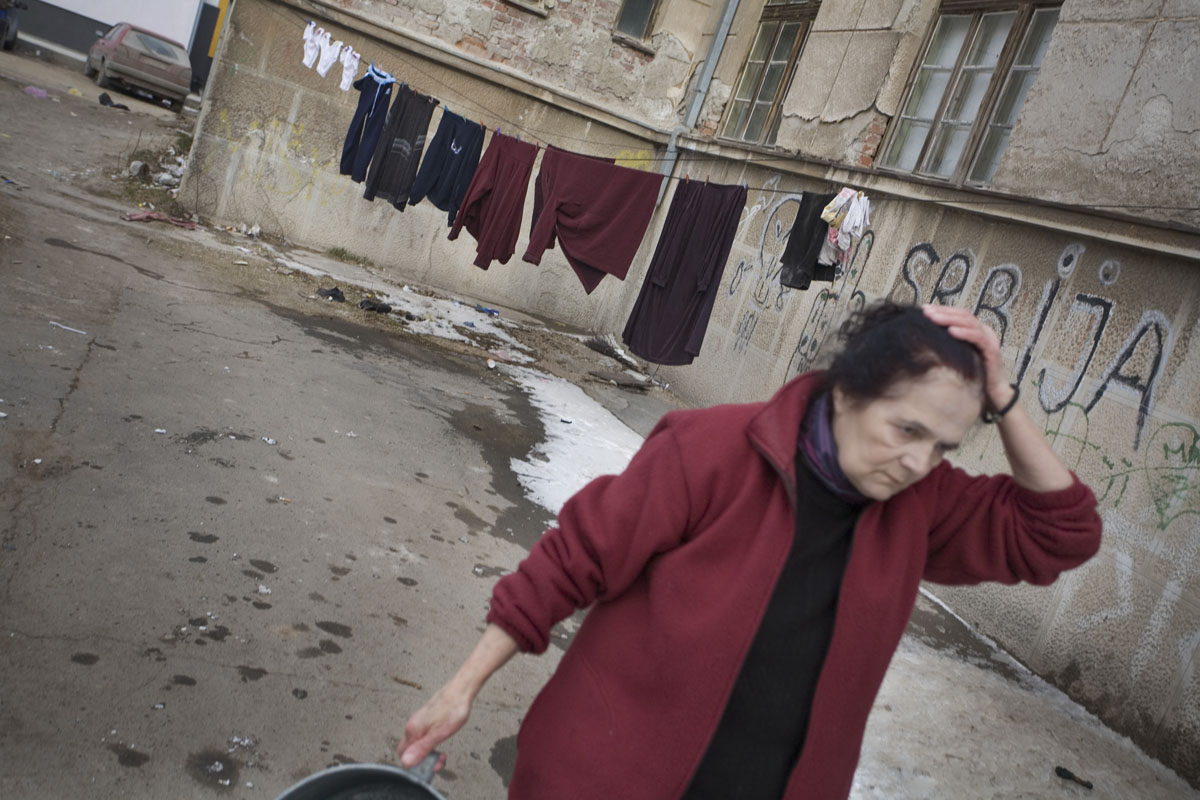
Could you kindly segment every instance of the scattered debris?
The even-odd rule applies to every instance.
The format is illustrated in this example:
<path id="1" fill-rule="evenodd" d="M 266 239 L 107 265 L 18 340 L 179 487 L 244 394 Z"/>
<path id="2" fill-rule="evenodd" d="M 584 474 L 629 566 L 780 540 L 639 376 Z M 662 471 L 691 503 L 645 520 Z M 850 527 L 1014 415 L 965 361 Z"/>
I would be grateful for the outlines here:
<path id="1" fill-rule="evenodd" d="M 264 436 L 260 439 L 267 444 L 272 446 L 277 445 L 277 440 Z"/>
<path id="2" fill-rule="evenodd" d="M 127 169 L 127 173 L 130 177 L 143 178 L 147 176 L 149 172 L 149 165 L 142 161 L 138 160 L 131 161 Z"/>
<path id="3" fill-rule="evenodd" d="M 1064 767 L 1060 766 L 1056 766 L 1054 772 L 1056 776 L 1064 780 L 1071 781 L 1087 789 L 1093 789 L 1093 783 L 1083 779 Z"/>
<path id="4" fill-rule="evenodd" d="M 86 336 L 86 332 L 84 331 L 69 327 L 55 321 L 50 321 L 49 325 L 57 327 L 70 332 Z"/>
<path id="5" fill-rule="evenodd" d="M 647 391 L 653 384 L 649 377 L 639 374 L 630 374 L 630 372 L 617 372 L 606 370 L 592 370 L 588 374 L 592 377 L 604 382 L 623 388 Z"/>
<path id="6" fill-rule="evenodd" d="M 488 359 L 486 363 L 489 369 L 495 369 L 497 365 L 495 359 Z"/>
<path id="7" fill-rule="evenodd" d="M 119 110 L 129 111 L 129 108 L 127 105 L 120 103 L 115 103 L 107 92 L 99 94 L 98 101 L 101 105 Z"/>
<path id="8" fill-rule="evenodd" d="M 593 336 L 583 341 L 588 348 L 601 353 L 615 359 L 629 367 L 638 369 L 641 365 L 626 353 L 617 343 L 615 336 L 609 332 L 609 334 Z"/>
<path id="9" fill-rule="evenodd" d="M 178 227 L 184 228 L 188 230 L 195 230 L 197 227 L 196 223 L 186 219 L 171 217 L 160 212 L 154 211 L 141 211 L 122 215 L 121 219 L 128 221 L 154 221 L 167 222 Z"/>
<path id="10" fill-rule="evenodd" d="M 74 87 L 68 87 L 68 94 L 74 96 L 78 97 L 82 97 L 83 93 L 78 89 Z"/>
<path id="11" fill-rule="evenodd" d="M 11 185 L 20 190 L 28 188 L 28 186 L 6 176 L 0 175 L 0 182 L 6 185 Z M 9 239 L 12 237 L 6 236 L 5 239 Z"/>
<path id="12" fill-rule="evenodd" d="M 317 289 L 317 295 L 318 295 L 332 301 L 339 302 L 345 302 L 345 296 L 338 286 L 331 289 Z"/>
<path id="13" fill-rule="evenodd" d="M 158 428 L 153 431 L 157 434 L 167 434 L 167 430 L 162 428 Z"/>
<path id="14" fill-rule="evenodd" d="M 25 93 L 33 97 L 40 99 L 46 99 L 48 95 L 47 91 L 39 87 L 29 85 L 24 88 Z"/>
<path id="15" fill-rule="evenodd" d="M 570 418 L 566 417 L 560 417 L 560 421 L 566 424 L 572 424 L 573 422 L 574 421 Z"/>
<path id="16" fill-rule="evenodd" d="M 161 702 L 157 702 L 159 703 L 154 704 L 153 709 L 157 710 L 161 710 L 165 709 L 165 703 Z"/>
<path id="17" fill-rule="evenodd" d="M 259 584 L 257 589 L 257 593 L 263 595 L 267 595 L 271 594 L 271 589 L 264 584 Z"/>
<path id="18" fill-rule="evenodd" d="M 248 227 L 245 223 L 241 223 L 234 230 L 239 233 L 254 238 L 261 236 L 261 227 L 257 224 Z"/>
<path id="19" fill-rule="evenodd" d="M 232 264 L 238 266 L 248 266 L 250 262 L 243 260 L 239 259 L 233 261 Z"/>
<path id="20" fill-rule="evenodd" d="M 36 458 L 32 460 L 35 465 L 39 465 L 42 464 L 43 459 L 39 458 Z"/>
<path id="21" fill-rule="evenodd" d="M 365 298 L 359 302 L 359 308 L 362 309 L 379 313 L 390 313 L 392 310 L 392 306 L 378 301 L 371 298 Z"/>
<path id="22" fill-rule="evenodd" d="M 5 419 L 9 415 L 5 412 L 0 412 L 0 419 Z"/>
<path id="23" fill-rule="evenodd" d="M 462 323 L 466 327 L 474 328 L 476 327 L 473 321 L 466 321 Z"/>
<path id="24" fill-rule="evenodd" d="M 159 185 L 169 187 L 177 187 L 179 184 L 179 178 L 167 171 L 163 171 L 154 177 L 154 182 Z"/>
<path id="25" fill-rule="evenodd" d="M 498 316 L 501 314 L 498 310 L 487 307 L 480 304 L 476 304 L 475 309 L 482 312 L 492 316 Z"/>

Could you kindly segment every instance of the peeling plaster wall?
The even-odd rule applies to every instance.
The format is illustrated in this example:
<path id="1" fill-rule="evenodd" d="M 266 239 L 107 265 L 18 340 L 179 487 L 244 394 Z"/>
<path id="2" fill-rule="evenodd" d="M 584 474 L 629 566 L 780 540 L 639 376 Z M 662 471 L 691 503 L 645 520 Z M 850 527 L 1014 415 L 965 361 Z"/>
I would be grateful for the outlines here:
<path id="1" fill-rule="evenodd" d="M 888 122 L 895 113 L 926 32 L 938 9 L 937 0 L 832 0 L 823 4 L 812 26 L 799 61 L 796 76 L 782 107 L 783 116 L 776 144 L 783 149 L 818 158 L 862 166 L 871 166 Z"/>
<path id="2" fill-rule="evenodd" d="M 1098 0 L 1066 0 L 1040 75 L 1030 92 L 992 185 L 996 189 L 1081 205 L 1142 204 L 1149 206 L 1196 206 L 1200 191 L 1200 44 L 1200 4 L 1194 0 L 1143 0 L 1115 3 Z M 1166 219 L 1200 229 L 1200 210 L 1157 211 Z"/>
<path id="3" fill-rule="evenodd" d="M 711 3 L 700 0 L 664 0 L 646 45 L 652 54 L 612 39 L 622 0 L 558 0 L 548 3 L 531 0 L 523 5 L 543 8 L 545 17 L 503 0 L 343 0 L 340 4 L 386 24 L 436 39 L 469 54 L 509 68 L 585 100 L 621 108 L 627 115 L 659 127 L 674 128 L 694 61 L 704 55 L 697 52 Z"/>

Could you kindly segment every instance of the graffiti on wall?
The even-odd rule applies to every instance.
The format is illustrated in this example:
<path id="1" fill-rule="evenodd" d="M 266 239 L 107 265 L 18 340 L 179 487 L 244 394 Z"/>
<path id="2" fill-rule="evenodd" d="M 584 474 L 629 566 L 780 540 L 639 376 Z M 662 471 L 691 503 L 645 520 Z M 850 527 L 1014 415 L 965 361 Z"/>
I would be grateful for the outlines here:
<path id="1" fill-rule="evenodd" d="M 1080 389 L 1103 342 L 1117 334 L 1111 331 L 1115 302 L 1110 298 L 1080 290 L 1068 299 L 1064 288 L 1080 263 L 1085 247 L 1075 242 L 1066 246 L 1058 257 L 1054 275 L 1043 284 L 1030 327 L 1017 359 L 1016 382 L 1022 383 L 1032 365 L 1035 351 L 1049 337 L 1048 323 L 1062 330 L 1087 331 L 1068 377 L 1056 384 L 1043 367 L 1036 375 L 1037 399 L 1046 414 L 1056 414 L 1078 399 L 1090 413 L 1114 386 L 1121 386 L 1136 392 L 1138 407 L 1133 433 L 1133 450 L 1138 450 L 1173 341 L 1170 323 L 1161 311 L 1145 310 L 1101 373 L 1094 389 L 1080 398 Z M 968 249 L 957 250 L 943 260 L 934 245 L 925 241 L 910 248 L 904 259 L 896 282 L 888 296 L 899 302 L 969 305 L 980 319 L 992 326 L 1004 344 L 1012 330 L 1011 308 L 1022 287 L 1022 270 L 1017 264 L 1002 264 L 988 269 L 975 297 L 963 297 L 976 266 L 976 256 Z M 1097 277 L 1102 287 L 1113 286 L 1119 275 L 1120 263 L 1109 259 L 1098 266 Z"/>
<path id="2" fill-rule="evenodd" d="M 751 240 L 751 257 L 739 259 L 729 273 L 727 293 L 730 298 L 741 297 L 741 304 L 736 313 L 732 349 L 744 353 L 753 342 L 761 320 L 768 315 L 781 322 L 793 295 L 812 295 L 813 303 L 788 365 L 787 378 L 811 367 L 830 332 L 834 330 L 847 313 L 866 304 L 866 298 L 858 288 L 874 239 L 874 233 L 869 230 L 851 252 L 850 261 L 832 284 L 815 284 L 807 291 L 795 290 L 780 283 L 781 260 L 802 197 L 801 193 L 777 194 L 781 177 L 776 175 L 766 182 L 755 201 L 748 206 L 739 225 L 737 241 Z"/>

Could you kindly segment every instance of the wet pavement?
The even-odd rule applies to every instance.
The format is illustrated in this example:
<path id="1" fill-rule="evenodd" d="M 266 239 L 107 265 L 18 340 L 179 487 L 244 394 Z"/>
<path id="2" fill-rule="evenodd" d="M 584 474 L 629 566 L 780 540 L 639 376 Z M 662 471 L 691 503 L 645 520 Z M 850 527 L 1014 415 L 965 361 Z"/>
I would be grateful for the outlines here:
<path id="1" fill-rule="evenodd" d="M 196 231 L 119 220 L 132 204 L 111 174 L 136 146 L 166 149 L 177 121 L 138 114 L 123 116 L 71 94 L 39 101 L 20 90 L 40 75 L 48 88 L 68 84 L 71 76 L 0 53 L 0 173 L 16 183 L 0 185 L 0 268 L 5 288 L 0 330 L 0 670 L 0 797 L 269 797 L 322 766 L 353 761 L 390 761 L 404 720 L 450 673 L 479 633 L 493 580 L 516 566 L 552 514 L 535 500 L 560 493 L 605 441 L 615 460 L 676 401 L 661 390 L 640 394 L 585 380 L 589 370 L 616 364 L 581 346 L 578 334 L 501 308 L 500 321 L 473 306 L 487 298 L 444 298 L 404 285 L 398 268 L 348 265 L 326 256 L 205 227 Z M 854 798 L 1186 797 L 1198 794 L 923 597 L 872 715 Z M 452 800 L 500 798 L 513 763 L 517 723 L 579 623 L 563 622 L 546 657 L 517 659 L 490 682 L 466 728 L 449 744 L 450 765 L 434 782 Z M 368 314 L 355 306 L 368 290 L 417 316 Z M 314 289 L 337 284 L 348 294 L 344 305 L 321 300 Z M 1096 784 L 1090 791 L 1052 775 L 1062 765 Z M 573 395 L 567 377 L 588 391 Z"/>

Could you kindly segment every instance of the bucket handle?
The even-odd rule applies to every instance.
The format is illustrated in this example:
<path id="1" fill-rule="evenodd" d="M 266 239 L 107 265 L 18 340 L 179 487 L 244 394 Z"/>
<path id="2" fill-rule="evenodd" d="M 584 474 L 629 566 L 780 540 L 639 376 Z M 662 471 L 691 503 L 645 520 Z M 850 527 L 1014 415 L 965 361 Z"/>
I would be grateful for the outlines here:
<path id="1" fill-rule="evenodd" d="M 437 762 L 441 755 L 438 751 L 434 751 L 427 755 L 418 765 L 406 771 L 413 777 L 427 785 L 431 784 Z"/>

